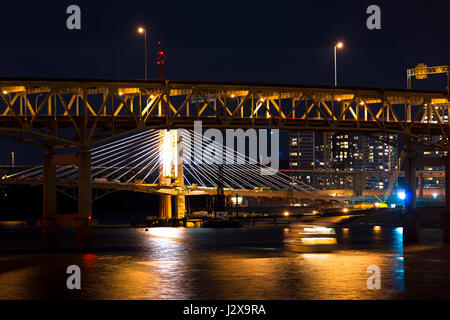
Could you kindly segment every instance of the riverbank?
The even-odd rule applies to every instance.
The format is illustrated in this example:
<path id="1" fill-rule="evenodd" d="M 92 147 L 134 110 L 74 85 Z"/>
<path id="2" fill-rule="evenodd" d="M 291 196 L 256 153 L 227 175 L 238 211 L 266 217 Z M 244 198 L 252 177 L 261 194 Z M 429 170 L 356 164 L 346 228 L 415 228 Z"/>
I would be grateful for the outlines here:
<path id="1" fill-rule="evenodd" d="M 401 226 L 403 218 L 402 209 L 381 209 L 379 210 L 373 210 L 361 215 L 350 216 L 337 222 L 336 225 L 345 227 L 350 226 L 354 226 L 365 225 L 369 226 L 374 225 L 394 227 Z M 425 228 L 441 228 L 441 218 L 444 213 L 445 215 L 445 208 L 441 207 L 435 207 L 430 210 L 430 208 L 419 208 L 415 210 L 419 221 L 419 226 Z"/>

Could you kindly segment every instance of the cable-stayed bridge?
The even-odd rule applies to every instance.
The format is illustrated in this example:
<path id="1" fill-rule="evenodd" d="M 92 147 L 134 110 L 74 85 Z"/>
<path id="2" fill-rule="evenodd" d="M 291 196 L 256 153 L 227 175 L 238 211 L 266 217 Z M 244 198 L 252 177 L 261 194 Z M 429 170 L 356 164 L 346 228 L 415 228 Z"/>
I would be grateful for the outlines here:
<path id="1" fill-rule="evenodd" d="M 147 130 L 94 147 L 90 151 L 92 156 L 91 165 L 92 187 L 108 190 L 126 190 L 156 194 L 177 196 L 182 192 L 185 196 L 204 195 L 216 195 L 218 186 L 222 184 L 224 196 L 274 197 L 296 199 L 326 199 L 330 198 L 324 191 L 320 191 L 285 174 L 260 163 L 257 159 L 253 159 L 224 145 L 214 145 L 214 141 L 204 137 L 200 140 L 192 130 L 176 130 L 170 131 Z M 42 184 L 44 179 L 44 170 L 42 166 L 37 166 L 18 171 L 2 177 L 1 184 Z M 56 184 L 64 186 L 76 186 L 78 182 L 78 171 L 75 165 L 56 167 Z M 212 145 L 216 150 L 223 148 L 221 165 L 214 162 L 210 155 L 205 153 Z M 181 169 L 183 178 L 179 180 L 179 173 L 169 171 L 177 166 L 176 160 L 182 161 Z M 199 157 L 195 155 L 194 146 L 196 141 L 201 148 L 202 162 L 196 161 Z M 177 139 L 182 142 L 181 149 L 171 144 L 173 139 Z M 224 156 L 231 157 L 236 163 L 228 164 Z M 177 156 L 176 150 L 184 153 L 182 157 Z M 186 143 L 190 139 L 193 143 Z"/>

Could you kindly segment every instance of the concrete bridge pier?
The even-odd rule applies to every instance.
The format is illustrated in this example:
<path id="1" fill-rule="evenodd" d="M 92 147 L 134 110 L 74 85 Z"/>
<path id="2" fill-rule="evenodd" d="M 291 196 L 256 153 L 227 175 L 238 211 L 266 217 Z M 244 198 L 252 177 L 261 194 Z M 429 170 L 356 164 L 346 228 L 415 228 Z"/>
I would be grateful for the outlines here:
<path id="1" fill-rule="evenodd" d="M 159 218 L 168 220 L 173 218 L 178 219 L 184 219 L 186 212 L 186 204 L 185 195 L 181 192 L 175 196 L 167 195 L 159 195 Z M 174 199 L 174 204 L 171 203 Z"/>
<path id="2" fill-rule="evenodd" d="M 93 248 L 93 230 L 90 224 L 92 217 L 92 209 L 91 168 L 91 157 L 89 149 L 85 148 L 83 148 L 77 153 L 78 171 L 78 214 L 73 223 L 76 230 L 76 249 L 79 251 L 91 251 Z"/>
<path id="3" fill-rule="evenodd" d="M 43 186 L 43 218 L 41 222 L 41 232 L 43 248 L 47 250 L 55 250 L 58 246 L 58 234 L 56 216 L 57 211 L 56 202 L 56 166 L 52 163 L 53 153 L 51 148 L 46 150 L 43 161 L 43 173 L 44 177 Z"/>
<path id="4" fill-rule="evenodd" d="M 416 208 L 416 162 L 413 151 L 408 151 L 405 158 L 404 162 L 405 178 L 405 192 L 406 196 L 405 203 L 405 212 L 403 216 L 403 243 L 414 243 L 419 241 L 419 223 Z"/>
<path id="5" fill-rule="evenodd" d="M 186 211 L 186 200 L 185 195 L 181 194 L 183 193 L 181 191 L 176 197 L 175 199 L 176 203 L 176 218 L 178 219 L 182 219 L 185 217 Z"/>
<path id="6" fill-rule="evenodd" d="M 159 218 L 166 219 L 171 219 L 172 217 L 172 196 L 170 195 L 163 195 L 159 196 Z"/>

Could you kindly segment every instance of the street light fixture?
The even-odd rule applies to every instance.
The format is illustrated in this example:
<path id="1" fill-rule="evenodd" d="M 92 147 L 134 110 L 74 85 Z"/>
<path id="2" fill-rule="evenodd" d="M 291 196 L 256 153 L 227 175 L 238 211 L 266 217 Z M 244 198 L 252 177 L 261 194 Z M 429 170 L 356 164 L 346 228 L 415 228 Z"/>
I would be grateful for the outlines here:
<path id="1" fill-rule="evenodd" d="M 343 42 L 338 42 L 334 47 L 334 63 L 335 79 L 335 86 L 337 86 L 337 62 L 336 64 L 337 49 L 342 49 L 344 45 Z"/>
<path id="2" fill-rule="evenodd" d="M 144 34 L 145 48 L 145 80 L 147 80 L 148 79 L 147 74 L 148 69 L 147 64 L 147 59 L 148 61 L 147 54 L 147 31 L 144 27 L 140 27 L 137 30 L 139 34 Z"/>

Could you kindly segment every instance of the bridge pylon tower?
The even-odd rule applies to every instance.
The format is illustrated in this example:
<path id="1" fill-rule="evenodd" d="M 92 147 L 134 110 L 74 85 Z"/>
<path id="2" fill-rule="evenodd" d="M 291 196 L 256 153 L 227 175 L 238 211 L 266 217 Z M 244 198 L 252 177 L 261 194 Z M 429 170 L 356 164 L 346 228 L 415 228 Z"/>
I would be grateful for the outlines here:
<path id="1" fill-rule="evenodd" d="M 160 158 L 159 173 L 159 182 L 161 186 L 169 186 L 176 187 L 178 193 L 175 197 L 175 202 L 173 206 L 172 201 L 172 195 L 161 195 L 159 202 L 160 203 L 159 214 L 160 218 L 170 219 L 174 218 L 179 219 L 183 219 L 185 215 L 185 204 L 183 160 L 182 136 L 179 130 L 159 130 L 159 154 Z M 175 212 L 173 212 L 173 207 L 175 208 Z"/>

